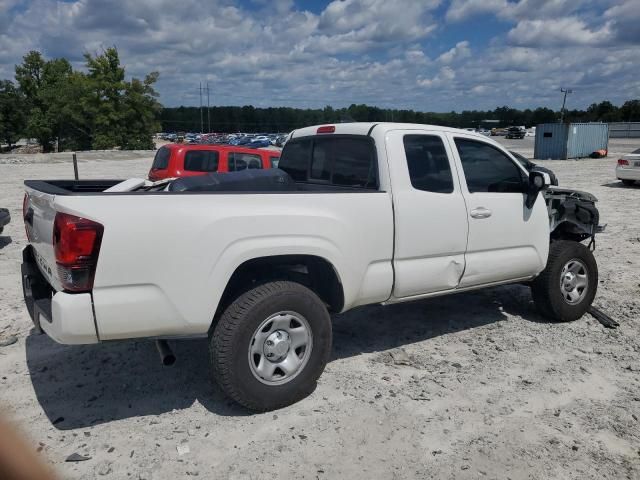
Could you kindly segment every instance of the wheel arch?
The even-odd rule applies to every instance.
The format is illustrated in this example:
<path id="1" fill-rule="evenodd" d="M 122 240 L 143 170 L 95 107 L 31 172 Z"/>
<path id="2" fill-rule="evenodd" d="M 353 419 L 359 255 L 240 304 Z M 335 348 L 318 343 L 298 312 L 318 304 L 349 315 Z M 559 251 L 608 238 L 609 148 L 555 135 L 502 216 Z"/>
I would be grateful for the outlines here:
<path id="1" fill-rule="evenodd" d="M 565 219 L 556 225 L 551 234 L 551 241 L 566 240 L 580 242 L 592 236 L 592 231 L 588 229 L 588 225 L 583 224 L 576 221 Z"/>
<path id="2" fill-rule="evenodd" d="M 303 285 L 313 291 L 327 306 L 329 312 L 341 312 L 345 304 L 345 295 L 342 280 L 335 266 L 328 260 L 321 256 L 310 254 L 286 254 L 255 257 L 247 260 L 238 265 L 231 275 L 220 298 L 212 324 L 212 328 L 220 316 L 236 297 L 261 284 L 273 281 L 282 280 L 292 281 Z"/>

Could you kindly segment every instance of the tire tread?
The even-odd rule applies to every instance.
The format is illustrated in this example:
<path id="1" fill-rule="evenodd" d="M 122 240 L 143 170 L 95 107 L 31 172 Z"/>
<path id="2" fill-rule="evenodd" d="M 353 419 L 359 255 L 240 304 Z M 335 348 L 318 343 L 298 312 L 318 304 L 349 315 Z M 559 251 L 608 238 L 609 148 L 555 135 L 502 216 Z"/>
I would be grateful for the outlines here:
<path id="1" fill-rule="evenodd" d="M 554 289 L 558 287 L 558 283 L 556 267 L 559 263 L 563 262 L 568 252 L 576 252 L 567 256 L 575 256 L 585 261 L 590 273 L 589 283 L 591 291 L 587 293 L 590 298 L 586 304 L 578 304 L 585 313 L 593 300 L 597 288 L 598 276 L 597 265 L 592 254 L 583 244 L 568 240 L 559 240 L 551 243 L 548 258 L 547 265 L 541 274 L 531 283 L 532 296 L 537 308 L 542 315 L 554 321 L 567 321 L 574 320 L 582 316 L 583 312 L 578 316 L 568 312 L 565 303 L 557 301 Z"/>
<path id="2" fill-rule="evenodd" d="M 265 411 L 283 407 L 292 403 L 290 398 L 284 399 L 278 403 L 271 403 L 267 406 L 252 399 L 243 394 L 237 387 L 236 376 L 232 365 L 233 347 L 233 337 L 244 321 L 249 311 L 259 303 L 265 301 L 270 297 L 282 293 L 292 293 L 303 296 L 311 296 L 323 306 L 321 301 L 312 291 L 298 283 L 287 281 L 276 281 L 262 284 L 244 293 L 226 308 L 210 336 L 210 360 L 212 367 L 214 379 L 226 394 L 236 402 L 251 410 L 258 411 Z M 311 391 L 301 390 L 295 395 L 301 399 L 308 395 Z M 328 359 L 328 351 L 324 359 Z"/>

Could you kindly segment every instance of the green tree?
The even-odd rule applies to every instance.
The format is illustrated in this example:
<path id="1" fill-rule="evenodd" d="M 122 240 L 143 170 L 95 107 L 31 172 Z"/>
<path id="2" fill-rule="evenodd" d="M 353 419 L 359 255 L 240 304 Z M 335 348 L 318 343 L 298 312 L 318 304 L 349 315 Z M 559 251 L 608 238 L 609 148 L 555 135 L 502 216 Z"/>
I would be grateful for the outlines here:
<path id="1" fill-rule="evenodd" d="M 640 102 L 639 98 L 634 100 L 630 100 L 625 102 L 619 110 L 620 112 L 620 117 L 619 121 L 632 122 L 640 122 Z"/>
<path id="2" fill-rule="evenodd" d="M 593 104 L 588 107 L 587 112 L 588 116 L 591 121 L 596 121 L 609 122 L 616 121 L 619 117 L 618 107 L 614 105 L 609 101 L 603 101 L 598 104 Z"/>
<path id="3" fill-rule="evenodd" d="M 28 115 L 27 124 L 25 130 L 26 135 L 37 140 L 46 152 L 50 150 L 53 131 L 47 120 L 47 106 L 41 97 L 45 65 L 46 63 L 39 52 L 35 51 L 31 51 L 23 57 L 23 63 L 15 66 L 15 77 L 27 101 Z"/>
<path id="4" fill-rule="evenodd" d="M 124 127 L 124 137 L 121 145 L 123 149 L 154 149 L 152 134 L 160 129 L 158 118 L 162 108 L 157 99 L 158 95 L 153 86 L 159 76 L 158 72 L 151 72 L 142 81 L 135 78 L 125 84 L 124 94 L 122 99 Z"/>
<path id="5" fill-rule="evenodd" d="M 21 91 L 9 80 L 2 80 L 0 83 L 0 143 L 6 143 L 11 147 L 20 137 L 26 126 L 26 101 Z"/>
<path id="6" fill-rule="evenodd" d="M 124 113 L 122 105 L 122 97 L 125 84 L 125 70 L 120 64 L 119 56 L 116 48 L 112 47 L 105 50 L 99 55 L 93 56 L 88 53 L 84 54 L 88 71 L 87 78 L 89 85 L 90 94 L 83 104 L 90 114 L 92 121 L 92 148 L 97 149 L 110 149 L 123 144 L 124 140 Z"/>
<path id="7" fill-rule="evenodd" d="M 23 58 L 23 64 L 15 66 L 15 77 L 25 97 L 36 106 L 37 101 L 42 79 L 45 62 L 40 52 L 34 51 L 29 51 Z"/>

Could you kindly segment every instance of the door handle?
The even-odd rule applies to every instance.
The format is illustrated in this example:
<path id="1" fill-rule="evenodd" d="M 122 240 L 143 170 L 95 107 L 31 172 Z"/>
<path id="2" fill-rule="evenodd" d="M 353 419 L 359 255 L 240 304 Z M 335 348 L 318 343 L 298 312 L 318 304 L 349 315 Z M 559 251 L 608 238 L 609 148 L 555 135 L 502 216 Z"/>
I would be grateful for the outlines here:
<path id="1" fill-rule="evenodd" d="M 491 217 L 492 213 L 492 211 L 483 207 L 478 207 L 478 208 L 471 210 L 470 214 L 472 218 L 481 219 L 483 219 Z"/>

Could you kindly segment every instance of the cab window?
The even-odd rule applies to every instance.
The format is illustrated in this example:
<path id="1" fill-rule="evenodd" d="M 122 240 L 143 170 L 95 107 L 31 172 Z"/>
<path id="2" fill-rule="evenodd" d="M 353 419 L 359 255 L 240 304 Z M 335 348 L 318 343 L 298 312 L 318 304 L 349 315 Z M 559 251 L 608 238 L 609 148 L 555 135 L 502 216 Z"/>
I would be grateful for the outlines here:
<path id="1" fill-rule="evenodd" d="M 218 169 L 219 153 L 216 151 L 193 150 L 185 152 L 184 165 L 184 171 L 207 172 L 216 172 Z"/>
<path id="2" fill-rule="evenodd" d="M 168 168 L 169 160 L 171 155 L 171 151 L 165 147 L 161 147 L 156 153 L 152 165 L 152 170 L 164 170 Z"/>
<path id="3" fill-rule="evenodd" d="M 330 184 L 340 186 L 377 190 L 378 186 L 375 145 L 371 137 L 343 135 L 308 137 L 290 140 L 284 147 L 277 167 L 286 172 L 297 182 Z"/>
<path id="4" fill-rule="evenodd" d="M 238 171 L 248 169 L 261 169 L 262 167 L 261 157 L 257 154 L 253 154 L 234 152 L 229 152 L 228 157 L 228 164 L 230 172 L 234 171 Z"/>
<path id="5" fill-rule="evenodd" d="M 461 138 L 455 138 L 455 142 L 460 158 L 468 188 L 470 193 L 492 192 L 509 193 L 516 192 L 520 193 L 525 191 L 525 175 L 512 159 L 495 147 L 484 142 Z"/>
<path id="6" fill-rule="evenodd" d="M 430 135 L 413 134 L 404 136 L 403 140 L 411 184 L 415 189 L 425 191 L 437 193 L 452 193 L 454 189 L 450 163 L 442 140 L 439 136 Z"/>

